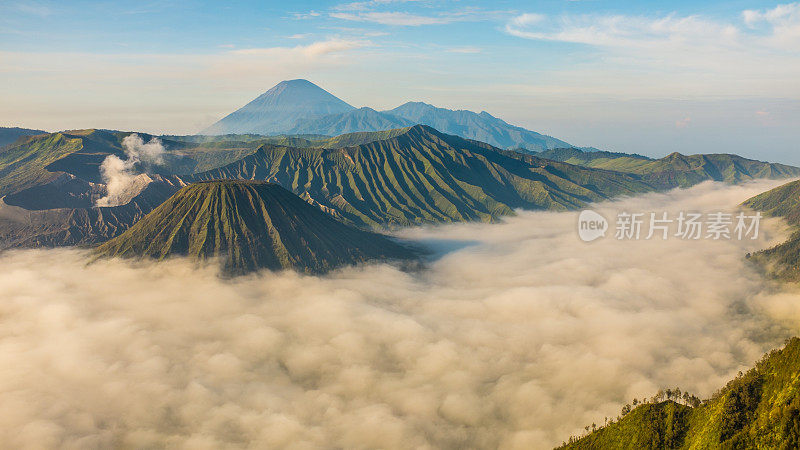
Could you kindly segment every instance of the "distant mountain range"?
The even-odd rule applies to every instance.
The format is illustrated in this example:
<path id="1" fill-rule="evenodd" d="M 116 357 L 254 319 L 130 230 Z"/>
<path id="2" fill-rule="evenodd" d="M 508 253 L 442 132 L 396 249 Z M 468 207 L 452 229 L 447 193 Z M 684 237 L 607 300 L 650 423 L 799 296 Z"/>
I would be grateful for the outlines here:
<path id="1" fill-rule="evenodd" d="M 368 107 L 357 109 L 307 80 L 289 80 L 280 83 L 238 110 L 230 114 L 201 132 L 206 135 L 235 134 L 310 134 L 334 136 L 348 133 L 381 131 L 421 124 L 432 127 L 441 132 L 484 142 L 497 147 L 507 149 L 522 148 L 530 150 L 543 150 L 561 147 L 571 147 L 571 145 L 561 140 L 512 125 L 485 112 L 477 113 L 464 110 L 450 110 L 419 102 L 410 102 L 388 111 L 377 111 Z"/>
<path id="2" fill-rule="evenodd" d="M 427 125 L 444 133 L 451 134 L 487 143 L 496 147 L 507 149 L 543 150 L 548 149 L 573 147 L 567 142 L 516 126 L 511 125 L 500 119 L 484 111 L 480 113 L 464 110 L 451 110 L 420 102 L 409 102 L 385 112 L 403 118 L 413 123 Z"/>
<path id="3" fill-rule="evenodd" d="M 695 398 L 683 397 L 679 390 L 668 390 L 669 397 L 662 395 L 633 408 L 629 404 L 621 417 L 583 437 L 572 439 L 559 448 L 567 450 L 600 449 L 660 450 L 669 449 L 800 449 L 800 389 L 798 385 L 800 378 L 800 339 L 792 337 L 781 350 L 768 353 L 753 368 L 737 377 L 707 400 L 700 402 Z"/>
<path id="4" fill-rule="evenodd" d="M 242 274 L 262 268 L 276 270 L 291 269 L 319 274 L 344 265 L 352 265 L 373 260 L 414 260 L 419 253 L 384 236 L 345 225 L 280 186 L 263 182 L 225 180 L 190 184 L 183 188 L 123 233 L 98 247 L 95 252 L 97 256 L 148 257 L 158 259 L 179 255 L 198 260 L 219 258 L 225 274 Z"/>
<path id="5" fill-rule="evenodd" d="M 659 188 L 688 187 L 706 180 L 722 181 L 734 184 L 755 179 L 780 179 L 800 176 L 800 168 L 782 164 L 757 161 L 730 154 L 713 154 L 685 155 L 675 152 L 663 158 L 657 159 L 649 158 L 641 155 L 600 151 L 586 151 L 574 148 L 563 148 L 534 153 L 541 157 L 583 166 L 639 175 L 644 180 L 650 184 Z"/>

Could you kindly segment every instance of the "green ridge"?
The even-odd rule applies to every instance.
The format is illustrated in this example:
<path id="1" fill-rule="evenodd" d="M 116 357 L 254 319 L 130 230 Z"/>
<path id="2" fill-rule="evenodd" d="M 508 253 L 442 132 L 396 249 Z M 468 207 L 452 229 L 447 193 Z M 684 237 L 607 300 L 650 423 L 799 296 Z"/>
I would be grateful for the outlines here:
<path id="1" fill-rule="evenodd" d="M 639 175 L 645 181 L 661 189 L 680 187 L 685 188 L 707 180 L 721 181 L 734 184 L 755 179 L 776 179 L 800 176 L 800 168 L 787 165 L 757 161 L 730 154 L 713 154 L 683 155 L 676 152 L 660 159 L 651 159 L 640 155 L 599 151 L 591 152 L 573 148 L 547 150 L 537 154 L 537 156 L 583 166 L 611 170 Z"/>

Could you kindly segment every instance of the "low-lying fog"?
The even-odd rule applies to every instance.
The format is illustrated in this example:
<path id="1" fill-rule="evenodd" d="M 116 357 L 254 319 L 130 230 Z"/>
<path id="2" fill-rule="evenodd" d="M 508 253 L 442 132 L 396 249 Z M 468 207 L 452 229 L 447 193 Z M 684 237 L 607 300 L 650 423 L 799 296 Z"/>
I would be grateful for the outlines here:
<path id="1" fill-rule="evenodd" d="M 764 282 L 743 258 L 744 253 L 782 237 L 778 221 L 763 222 L 759 241 L 618 241 L 612 236 L 587 244 L 577 238 L 577 213 L 524 212 L 502 224 L 464 224 L 408 230 L 401 234 L 427 242 L 446 254 L 421 273 L 405 273 L 385 264 L 344 270 L 325 277 L 265 273 L 233 280 L 219 279 L 212 267 L 197 269 L 180 259 L 155 265 L 108 260 L 86 266 L 86 253 L 78 250 L 17 251 L 0 254 L 0 441 L 3 447 L 144 447 L 235 448 L 239 447 L 346 448 L 550 448 L 587 425 L 617 415 L 623 403 L 676 385 L 703 398 L 797 331 L 800 297 Z M 781 183 L 759 182 L 736 187 L 707 183 L 694 188 L 604 204 L 595 208 L 611 220 L 623 209 L 633 212 L 732 209 L 744 199 Z"/>

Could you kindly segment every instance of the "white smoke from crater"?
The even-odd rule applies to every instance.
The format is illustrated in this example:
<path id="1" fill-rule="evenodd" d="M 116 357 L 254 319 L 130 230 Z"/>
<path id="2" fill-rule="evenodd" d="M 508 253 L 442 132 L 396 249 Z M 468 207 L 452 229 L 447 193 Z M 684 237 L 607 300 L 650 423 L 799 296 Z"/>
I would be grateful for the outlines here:
<path id="1" fill-rule="evenodd" d="M 100 172 L 106 187 L 106 195 L 95 202 L 95 206 L 102 207 L 115 206 L 126 203 L 149 181 L 140 176 L 144 169 L 157 165 L 163 165 L 165 149 L 160 139 L 153 137 L 147 144 L 139 135 L 134 133 L 125 137 L 121 142 L 127 158 L 124 160 L 115 155 L 110 155 L 105 158 L 100 167 Z"/>
<path id="2" fill-rule="evenodd" d="M 406 230 L 403 235 L 422 240 L 447 253 L 420 273 L 405 273 L 385 264 L 342 270 L 325 277 L 264 273 L 232 280 L 219 279 L 213 267 L 198 268 L 182 260 L 152 263 L 112 260 L 86 265 L 85 253 L 77 250 L 27 250 L 0 254 L 0 400 L 0 446 L 7 448 L 432 448 L 550 448 L 587 425 L 617 415 L 621 406 L 634 397 L 652 396 L 659 388 L 677 386 L 705 397 L 799 329 L 798 293 L 763 281 L 742 255 L 782 237 L 776 221 L 762 223 L 762 237 L 755 242 L 666 240 L 620 242 L 608 237 L 587 244 L 577 238 L 577 213 L 525 212 L 500 224 L 461 224 Z M 709 183 L 687 190 L 604 203 L 595 209 L 611 220 L 617 211 L 715 211 L 728 208 L 779 183 L 764 182 L 732 187 Z"/>

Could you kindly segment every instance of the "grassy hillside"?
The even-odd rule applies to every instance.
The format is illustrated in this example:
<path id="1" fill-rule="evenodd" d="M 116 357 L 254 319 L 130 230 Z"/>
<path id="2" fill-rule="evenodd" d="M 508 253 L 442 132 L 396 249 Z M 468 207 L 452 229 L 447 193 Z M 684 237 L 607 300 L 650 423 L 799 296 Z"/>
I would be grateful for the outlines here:
<path id="1" fill-rule="evenodd" d="M 800 181 L 794 181 L 785 184 L 746 200 L 743 205 L 762 212 L 769 216 L 785 218 L 789 224 L 796 226 L 800 226 Z"/>
<path id="2" fill-rule="evenodd" d="M 751 260 L 762 267 L 769 276 L 788 281 L 800 281 L 800 181 L 794 181 L 758 195 L 745 201 L 743 205 L 762 212 L 769 216 L 784 218 L 795 230 L 787 241 L 771 248 L 763 250 L 752 255 Z"/>
<path id="3" fill-rule="evenodd" d="M 273 269 L 295 269 L 308 272 L 322 272 L 344 265 L 350 265 L 369 260 L 409 259 L 415 257 L 415 252 L 381 235 L 360 230 L 341 223 L 279 186 L 262 182 L 228 180 L 192 184 L 183 188 L 121 235 L 101 245 L 96 251 L 99 256 L 145 257 L 163 259 L 173 255 L 184 255 L 198 260 L 221 256 L 224 269 L 229 273 L 242 273 L 262 268 Z"/>
<path id="4" fill-rule="evenodd" d="M 781 349 L 769 353 L 750 370 L 734 379 L 709 399 L 694 408 L 671 401 L 645 404 L 637 407 L 620 419 L 584 437 L 572 440 L 561 447 L 567 449 L 712 449 L 723 448 L 793 449 L 800 448 L 800 339 L 793 338 Z"/>
<path id="5" fill-rule="evenodd" d="M 536 155 L 544 158 L 582 166 L 627 172 L 634 172 L 639 168 L 648 164 L 654 160 L 644 156 L 632 154 L 610 152 L 604 151 L 587 151 L 576 148 L 558 148 L 536 153 Z"/>
<path id="6" fill-rule="evenodd" d="M 512 213 L 514 208 L 565 210 L 582 207 L 588 203 L 626 194 L 633 194 L 653 190 L 651 186 L 630 175 L 575 166 L 508 151 L 501 151 L 486 144 L 442 134 L 426 126 L 415 126 L 396 133 L 387 133 L 388 138 L 360 145 L 336 149 L 304 149 L 270 146 L 261 147 L 256 153 L 224 167 L 194 175 L 192 180 L 237 179 L 264 180 L 277 183 L 355 225 L 366 227 L 477 220 L 487 221 Z"/>

